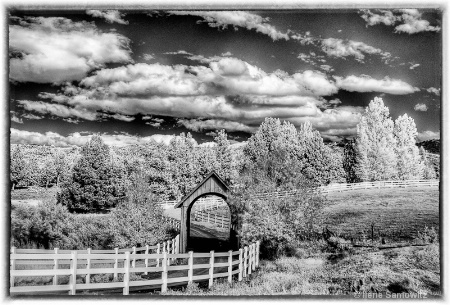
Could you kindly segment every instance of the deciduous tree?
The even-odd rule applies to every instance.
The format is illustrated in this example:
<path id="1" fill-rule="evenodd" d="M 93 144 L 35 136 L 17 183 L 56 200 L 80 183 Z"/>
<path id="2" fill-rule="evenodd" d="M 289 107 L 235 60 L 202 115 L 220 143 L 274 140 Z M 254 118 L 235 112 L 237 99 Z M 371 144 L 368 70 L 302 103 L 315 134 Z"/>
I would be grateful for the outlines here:
<path id="1" fill-rule="evenodd" d="M 359 179 L 363 181 L 374 181 L 395 179 L 397 176 L 397 160 L 395 151 L 396 143 L 393 133 L 394 124 L 389 115 L 389 111 L 388 107 L 384 106 L 384 101 L 380 98 L 376 97 L 370 103 L 362 117 L 360 122 L 357 126 L 357 136 L 356 140 L 357 156 L 357 160 L 356 173 Z"/>

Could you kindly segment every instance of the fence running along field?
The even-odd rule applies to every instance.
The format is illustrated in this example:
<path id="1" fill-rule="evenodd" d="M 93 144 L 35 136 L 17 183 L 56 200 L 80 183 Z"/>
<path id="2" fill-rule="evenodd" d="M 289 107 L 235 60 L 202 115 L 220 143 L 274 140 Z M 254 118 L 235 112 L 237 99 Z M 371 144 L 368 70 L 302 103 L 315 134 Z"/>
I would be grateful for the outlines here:
<path id="1" fill-rule="evenodd" d="M 334 184 L 318 187 L 318 191 L 322 193 L 328 193 L 338 191 L 338 192 L 356 190 L 360 189 L 383 188 L 406 187 L 439 186 L 439 180 L 397 180 L 393 181 L 378 181 L 370 182 Z M 205 210 L 212 209 L 223 199 L 215 197 L 205 197 L 199 199 L 196 204 L 196 208 Z M 290 191 L 267 193 L 263 193 L 259 194 L 258 198 L 262 198 L 271 196 L 278 198 L 297 194 L 296 190 Z M 159 203 L 164 209 L 174 208 L 172 207 L 179 201 L 166 201 Z M 201 207 L 197 207 L 197 206 L 201 201 Z"/>
<path id="2" fill-rule="evenodd" d="M 77 291 L 112 289 L 123 288 L 122 295 L 128 295 L 131 287 L 139 287 L 143 289 L 159 289 L 163 292 L 167 291 L 168 286 L 173 286 L 195 282 L 208 280 L 210 288 L 215 278 L 227 278 L 231 284 L 233 276 L 237 275 L 239 281 L 251 274 L 259 264 L 259 241 L 236 251 L 200 253 L 191 252 L 183 254 L 178 253 L 179 247 L 179 235 L 175 239 L 156 246 L 126 249 L 102 250 L 60 250 L 18 249 L 12 248 L 10 258 L 10 291 L 11 295 L 37 293 L 46 293 L 66 291 L 71 295 L 75 295 Z M 15 286 L 15 279 L 19 277 L 46 277 L 53 277 L 52 285 Z M 91 281 L 91 276 L 112 274 L 114 280 L 109 282 L 95 283 Z M 133 274 L 137 273 L 159 278 L 134 280 Z M 17 269 L 18 265 L 27 266 L 47 266 L 49 269 Z M 58 283 L 58 277 L 69 277 L 67 284 Z M 180 276 L 176 273 L 185 270 L 187 274 Z"/>

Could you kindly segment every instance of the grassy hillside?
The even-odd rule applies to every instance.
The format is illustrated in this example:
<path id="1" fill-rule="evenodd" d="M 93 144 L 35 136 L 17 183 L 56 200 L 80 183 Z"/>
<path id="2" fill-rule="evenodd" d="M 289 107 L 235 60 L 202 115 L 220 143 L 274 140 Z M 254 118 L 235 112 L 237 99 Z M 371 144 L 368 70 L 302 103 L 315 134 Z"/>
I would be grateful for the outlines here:
<path id="1" fill-rule="evenodd" d="M 425 226 L 439 228 L 439 190 L 436 188 L 424 187 L 422 188 L 405 188 L 358 190 L 354 191 L 329 193 L 327 197 L 330 205 L 326 208 L 323 214 L 323 218 L 324 226 L 328 226 L 329 230 L 341 234 L 346 237 L 363 237 L 363 235 L 370 236 L 372 223 L 374 226 L 374 233 L 376 238 L 384 237 L 389 241 L 405 241 L 413 239 L 417 235 L 417 231 L 423 231 Z"/>

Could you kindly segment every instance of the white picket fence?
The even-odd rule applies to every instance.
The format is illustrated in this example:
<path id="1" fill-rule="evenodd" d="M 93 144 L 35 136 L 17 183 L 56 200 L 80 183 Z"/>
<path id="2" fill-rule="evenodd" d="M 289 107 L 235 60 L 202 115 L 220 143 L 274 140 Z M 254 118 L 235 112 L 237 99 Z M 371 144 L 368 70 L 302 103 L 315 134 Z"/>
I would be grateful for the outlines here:
<path id="1" fill-rule="evenodd" d="M 198 211 L 194 211 L 194 221 L 203 222 L 207 222 L 216 226 L 217 227 L 228 229 L 230 226 L 230 217 L 229 217 L 212 212 L 208 210 L 202 210 Z"/>
<path id="2" fill-rule="evenodd" d="M 83 250 L 79 251 L 61 250 L 11 249 L 10 262 L 10 291 L 11 295 L 67 291 L 72 296 L 78 291 L 112 289 L 123 288 L 123 295 L 128 295 L 131 287 L 141 287 L 160 288 L 162 292 L 166 291 L 168 286 L 205 280 L 209 280 L 209 288 L 213 285 L 213 279 L 226 277 L 231 284 L 233 274 L 237 274 L 239 281 L 251 274 L 259 264 L 259 241 L 236 251 L 201 253 L 190 252 L 183 254 L 178 253 L 179 245 L 179 235 L 171 241 L 163 243 L 162 247 L 156 246 L 127 249 L 101 250 Z M 15 279 L 19 277 L 41 277 L 49 276 L 53 277 L 53 285 L 15 286 Z M 114 281 L 105 283 L 91 283 L 91 276 L 97 274 L 114 274 Z M 129 277 L 134 273 L 162 273 L 159 279 L 134 280 Z M 169 271 L 187 270 L 187 276 L 169 277 Z M 20 265 L 36 267 L 37 265 L 50 267 L 47 269 L 16 269 Z M 62 276 L 69 276 L 69 283 L 60 285 L 57 278 Z M 208 258 L 209 263 L 194 264 L 194 259 Z M 77 282 L 77 277 L 83 276 L 84 283 Z M 122 274 L 122 280 L 119 281 L 118 274 Z M 208 271 L 199 274 L 196 270 Z M 155 249 L 160 250 L 155 253 L 149 253 Z M 219 268 L 223 270 L 214 270 Z"/>

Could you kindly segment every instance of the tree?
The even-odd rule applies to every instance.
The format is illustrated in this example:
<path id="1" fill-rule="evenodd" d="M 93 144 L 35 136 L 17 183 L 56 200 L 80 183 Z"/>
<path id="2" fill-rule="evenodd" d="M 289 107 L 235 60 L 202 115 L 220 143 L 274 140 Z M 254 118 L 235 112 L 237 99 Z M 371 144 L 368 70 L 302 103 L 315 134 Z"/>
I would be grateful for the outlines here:
<path id="1" fill-rule="evenodd" d="M 146 182 L 145 174 L 141 173 L 136 173 L 132 175 L 131 181 L 127 189 L 127 200 L 119 204 L 111 213 L 111 219 L 108 230 L 111 234 L 111 247 L 118 247 L 122 248 L 135 246 L 140 247 L 146 245 L 153 245 L 173 237 L 175 232 L 170 225 L 164 222 L 163 212 L 160 206 L 156 204 L 150 187 Z"/>
<path id="2" fill-rule="evenodd" d="M 322 194 L 311 192 L 312 181 L 305 178 L 301 171 L 301 164 L 292 158 L 286 158 L 287 151 L 281 150 L 272 152 L 274 158 L 266 159 L 269 164 L 265 167 L 257 163 L 252 163 L 246 168 L 239 178 L 238 185 L 234 190 L 230 199 L 230 207 L 232 211 L 232 224 L 238 224 L 238 231 L 242 244 L 249 244 L 257 240 L 261 241 L 261 256 L 267 258 L 274 258 L 285 252 L 289 248 L 294 247 L 298 241 L 310 238 L 320 229 L 320 214 L 325 202 Z M 297 190 L 299 195 L 281 197 L 275 196 L 261 197 L 260 193 L 268 193 Z M 277 169 L 277 176 L 267 172 L 267 168 Z"/>
<path id="3" fill-rule="evenodd" d="M 349 183 L 353 183 L 360 182 L 357 176 L 355 166 L 356 168 L 357 160 L 356 147 L 356 143 L 355 139 L 350 139 L 352 140 L 344 140 L 343 163 L 343 167 L 345 172 L 346 178 L 346 182 Z"/>
<path id="4" fill-rule="evenodd" d="M 10 181 L 12 189 L 13 190 L 20 183 L 26 178 L 26 168 L 27 164 L 25 160 L 24 155 L 20 146 L 21 145 L 17 145 L 12 151 L 11 153 L 10 162 Z"/>
<path id="5" fill-rule="evenodd" d="M 336 147 L 329 147 L 324 144 L 319 132 L 313 129 L 311 123 L 308 121 L 301 125 L 298 132 L 300 155 L 300 159 L 303 165 L 302 171 L 306 177 L 310 179 L 316 183 L 321 185 L 328 184 L 332 182 L 343 182 L 345 174 L 342 165 L 342 158 Z"/>
<path id="6" fill-rule="evenodd" d="M 100 136 L 95 135 L 82 147 L 81 156 L 75 165 L 72 171 L 71 179 L 62 186 L 62 190 L 58 195 L 58 201 L 67 206 L 70 212 L 80 213 L 105 212 L 115 206 L 117 199 L 124 196 L 124 190 L 117 185 L 117 171 L 111 166 L 110 151 L 109 146 L 104 143 Z"/>
<path id="7" fill-rule="evenodd" d="M 414 120 L 406 114 L 397 118 L 394 125 L 394 136 L 396 140 L 396 146 L 398 177 L 401 180 L 413 180 L 422 178 L 424 167 L 419 154 L 419 150 L 416 145 L 417 129 Z"/>
<path id="8" fill-rule="evenodd" d="M 388 107 L 384 106 L 384 102 L 381 98 L 375 97 L 366 108 L 360 122 L 357 126 L 357 134 L 356 143 L 357 159 L 356 174 L 359 179 L 363 181 L 374 181 L 395 179 L 397 176 L 397 160 L 395 152 L 396 141 L 393 135 L 393 130 L 394 124 L 389 115 L 389 111 Z"/>
<path id="9" fill-rule="evenodd" d="M 431 161 L 429 160 L 427 151 L 422 147 L 419 148 L 419 153 L 422 160 L 423 166 L 424 167 L 422 179 L 436 179 L 436 172 L 433 165 Z"/>
<path id="10" fill-rule="evenodd" d="M 236 175 L 235 168 L 232 156 L 232 153 L 230 149 L 230 143 L 227 138 L 227 134 L 226 134 L 225 130 L 219 130 L 214 140 L 217 145 L 212 149 L 215 153 L 215 162 L 216 160 L 215 169 L 221 178 L 222 177 L 227 184 L 231 184 L 231 181 L 235 179 Z"/>

